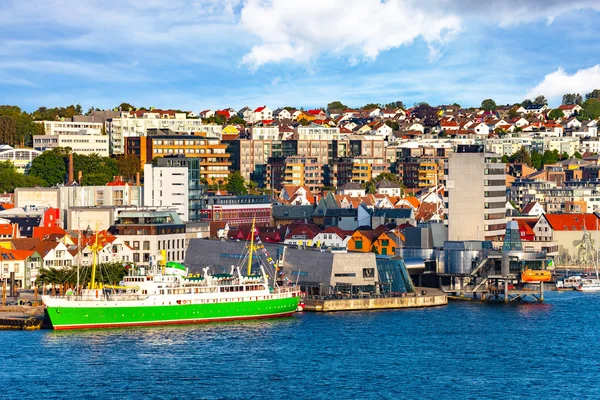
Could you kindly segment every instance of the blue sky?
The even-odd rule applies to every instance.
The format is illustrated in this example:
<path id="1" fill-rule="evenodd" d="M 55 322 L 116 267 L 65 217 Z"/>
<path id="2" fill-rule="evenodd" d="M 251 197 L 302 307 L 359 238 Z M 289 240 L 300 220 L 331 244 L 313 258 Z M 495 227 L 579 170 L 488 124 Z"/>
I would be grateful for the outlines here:
<path id="1" fill-rule="evenodd" d="M 113 108 L 124 100 L 138 106 L 199 110 L 213 108 L 267 105 L 273 108 L 288 105 L 310 107 L 323 106 L 336 99 L 355 107 L 371 102 L 403 101 L 407 106 L 420 101 L 436 104 L 457 102 L 464 106 L 478 105 L 488 96 L 500 103 L 518 102 L 541 93 L 557 106 L 564 92 L 587 92 L 600 87 L 600 27 L 600 2 L 588 0 L 498 0 L 490 3 L 477 0 L 272 0 L 121 0 L 5 0 L 0 3 L 0 104 L 14 104 L 31 111 L 38 107 L 81 103 L 83 107 Z"/>

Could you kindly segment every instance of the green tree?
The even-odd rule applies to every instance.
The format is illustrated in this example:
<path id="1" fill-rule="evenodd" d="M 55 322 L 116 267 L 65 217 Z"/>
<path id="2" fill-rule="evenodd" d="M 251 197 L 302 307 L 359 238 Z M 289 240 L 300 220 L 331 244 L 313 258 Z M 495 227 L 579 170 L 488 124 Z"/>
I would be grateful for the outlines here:
<path id="1" fill-rule="evenodd" d="M 531 166 L 534 168 L 539 170 L 542 167 L 543 163 L 543 159 L 541 154 L 535 150 L 531 153 Z"/>
<path id="2" fill-rule="evenodd" d="M 86 186 L 95 185 L 104 185 L 113 180 L 114 176 L 120 175 L 117 160 L 109 157 L 102 157 L 95 153 L 88 155 L 73 154 L 75 176 L 77 177 L 79 170 L 82 174 L 82 182 L 79 183 Z M 68 161 L 65 157 L 64 161 L 67 168 L 68 168 Z"/>
<path id="3" fill-rule="evenodd" d="M 542 161 L 542 165 L 550 165 L 555 164 L 559 161 L 560 157 L 559 152 L 556 150 L 553 151 L 547 150 L 543 152 Z"/>
<path id="4" fill-rule="evenodd" d="M 132 104 L 125 102 L 124 102 L 117 106 L 117 109 L 119 109 L 122 111 L 131 111 L 135 110 L 135 108 Z"/>
<path id="5" fill-rule="evenodd" d="M 516 110 L 517 109 L 511 108 L 508 113 L 508 117 L 511 119 L 518 117 L 518 114 Z"/>
<path id="6" fill-rule="evenodd" d="M 372 180 L 367 182 L 363 185 L 366 190 L 366 193 L 369 194 L 375 194 L 377 189 L 375 184 Z"/>
<path id="7" fill-rule="evenodd" d="M 0 143 L 9 145 L 16 147 L 30 146 L 32 143 L 32 135 L 39 133 L 39 127 L 33 121 L 32 117 L 26 112 L 15 106 L 3 105 L 0 108 Z"/>
<path id="8" fill-rule="evenodd" d="M 600 115 L 600 99 L 591 97 L 586 100 L 582 105 L 583 109 L 580 116 L 581 120 L 593 119 L 597 119 Z"/>
<path id="9" fill-rule="evenodd" d="M 384 172 L 384 173 L 379 174 L 374 180 L 374 182 L 378 182 L 377 183 L 384 179 L 386 179 L 390 181 L 399 183 L 400 180 L 398 175 L 393 173 Z"/>
<path id="10" fill-rule="evenodd" d="M 42 179 L 35 177 L 21 174 L 15 168 L 11 161 L 0 161 L 0 192 L 10 193 L 14 192 L 14 189 L 18 187 L 31 187 L 46 186 L 46 183 Z"/>
<path id="11" fill-rule="evenodd" d="M 246 182 L 246 186 L 250 194 L 256 194 L 258 193 L 257 189 L 258 185 L 255 181 L 249 180 Z"/>
<path id="12" fill-rule="evenodd" d="M 554 109 L 549 112 L 548 117 L 553 120 L 558 120 L 556 119 L 560 118 L 564 117 L 564 113 L 563 110 L 559 109 Z"/>
<path id="13" fill-rule="evenodd" d="M 388 126 L 394 130 L 399 130 L 400 128 L 399 123 L 396 121 L 392 120 L 388 120 L 384 123 Z"/>
<path id="14" fill-rule="evenodd" d="M 547 105 L 548 103 L 548 102 L 544 95 L 538 95 L 533 101 L 534 104 L 539 105 Z"/>
<path id="15" fill-rule="evenodd" d="M 593 99 L 600 99 L 600 89 L 595 89 L 591 92 L 586 94 L 585 96 L 586 100 Z"/>
<path id="16" fill-rule="evenodd" d="M 340 101 L 333 101 L 327 105 L 327 109 L 330 110 L 338 110 L 347 109 L 348 107 Z"/>
<path id="17" fill-rule="evenodd" d="M 247 194 L 247 189 L 244 183 L 244 179 L 239 171 L 233 171 L 229 176 L 227 183 L 225 187 L 228 192 L 235 195 L 240 195 Z"/>
<path id="18" fill-rule="evenodd" d="M 384 108 L 395 109 L 405 109 L 405 107 L 402 101 L 397 101 L 389 103 L 388 103 L 384 105 Z"/>
<path id="19" fill-rule="evenodd" d="M 301 126 L 306 126 L 310 125 L 310 122 L 306 119 L 304 118 L 299 121 L 299 122 Z"/>
<path id="20" fill-rule="evenodd" d="M 531 156 L 529 152 L 526 147 L 522 146 L 519 150 L 509 157 L 510 162 L 517 163 L 523 163 L 529 165 L 531 165 Z"/>
<path id="21" fill-rule="evenodd" d="M 529 107 L 534 104 L 530 99 L 525 99 L 521 104 L 521 106 L 525 108 Z"/>
<path id="22" fill-rule="evenodd" d="M 566 160 L 570 158 L 568 153 L 567 152 L 563 152 L 560 156 L 560 160 L 563 161 L 561 160 Z"/>
<path id="23" fill-rule="evenodd" d="M 508 156 L 505 153 L 502 157 L 501 162 L 504 163 L 509 163 L 509 161 L 510 161 Z"/>
<path id="24" fill-rule="evenodd" d="M 118 169 L 118 174 L 126 180 L 131 181 L 135 178 L 137 173 L 141 173 L 141 162 L 139 157 L 133 154 L 129 154 L 125 155 L 121 155 L 117 157 L 116 161 Z"/>
<path id="25" fill-rule="evenodd" d="M 565 105 L 582 104 L 583 100 L 581 95 L 578 93 L 568 93 L 563 95 L 562 100 L 562 104 Z"/>
<path id="26" fill-rule="evenodd" d="M 233 115 L 228 121 L 229 124 L 240 125 L 246 126 L 246 121 L 242 118 L 237 115 Z"/>
<path id="27" fill-rule="evenodd" d="M 496 102 L 492 99 L 486 99 L 482 101 L 481 106 L 482 109 L 489 112 L 494 111 L 495 111 L 497 107 Z"/>
<path id="28" fill-rule="evenodd" d="M 573 155 L 573 158 L 582 159 L 582 154 L 576 151 Z"/>
<path id="29" fill-rule="evenodd" d="M 46 151 L 35 158 L 32 162 L 28 173 L 30 176 L 39 178 L 46 182 L 49 186 L 53 186 L 64 183 L 65 181 L 67 169 L 65 165 L 64 154 L 65 156 L 65 150 L 61 148 L 58 148 Z"/>
<path id="30" fill-rule="evenodd" d="M 379 108 L 381 107 L 381 105 L 376 103 L 369 103 L 360 108 L 363 110 L 369 110 Z"/>

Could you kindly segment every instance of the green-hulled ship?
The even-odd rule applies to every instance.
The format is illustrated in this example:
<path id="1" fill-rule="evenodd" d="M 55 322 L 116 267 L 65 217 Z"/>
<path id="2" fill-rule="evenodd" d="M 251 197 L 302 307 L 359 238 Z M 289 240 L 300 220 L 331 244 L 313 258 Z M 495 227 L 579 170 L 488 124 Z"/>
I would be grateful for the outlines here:
<path id="1" fill-rule="evenodd" d="M 185 267 L 176 263 L 163 263 L 162 268 L 156 268 L 151 274 L 140 271 L 125 277 L 119 286 L 100 286 L 94 282 L 96 259 L 95 251 L 91 284 L 79 294 L 69 293 L 62 297 L 48 296 L 42 297 L 46 310 L 54 329 L 60 330 L 202 323 L 220 321 L 285 317 L 290 316 L 299 309 L 300 291 L 296 286 L 279 286 L 274 282 L 273 287 L 269 286 L 268 278 L 262 265 L 259 274 L 250 275 L 253 254 L 258 247 L 254 245 L 254 232 L 247 252 L 248 274 L 242 276 L 239 266 L 232 269 L 230 274 L 219 274 L 211 275 L 208 268 L 204 268 L 202 276 L 189 276 Z"/>

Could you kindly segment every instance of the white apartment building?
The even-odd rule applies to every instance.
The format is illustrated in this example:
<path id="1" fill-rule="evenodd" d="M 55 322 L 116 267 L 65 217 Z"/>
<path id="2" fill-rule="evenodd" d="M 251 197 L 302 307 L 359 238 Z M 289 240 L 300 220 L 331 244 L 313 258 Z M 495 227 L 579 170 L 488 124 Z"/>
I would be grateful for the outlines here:
<path id="1" fill-rule="evenodd" d="M 189 221 L 189 192 L 188 167 L 158 167 L 151 164 L 144 164 L 144 206 L 150 206 L 167 207 L 176 211 L 180 218 L 185 221 Z"/>
<path id="2" fill-rule="evenodd" d="M 456 153 L 450 153 L 445 187 L 446 217 L 448 224 L 448 240 L 453 241 L 476 240 L 490 240 L 497 239 L 504 235 L 506 226 L 506 185 L 505 164 L 501 162 L 501 155 L 483 152 L 483 146 L 475 145 L 473 146 L 459 146 Z"/>
<path id="3" fill-rule="evenodd" d="M 84 155 L 89 155 L 95 153 L 103 157 L 109 157 L 109 138 L 107 135 L 95 134 L 77 134 L 65 133 L 67 134 L 43 135 L 33 135 L 33 146 L 35 150 L 41 152 L 55 148 L 60 147 L 66 148 L 67 147 L 71 148 L 73 153 Z"/>
<path id="4" fill-rule="evenodd" d="M 29 169 L 34 158 L 38 156 L 41 152 L 33 149 L 27 148 L 19 148 L 15 149 L 9 146 L 2 146 L 2 149 L 0 149 L 0 161 L 11 161 L 15 167 L 18 172 L 22 173 L 26 173 Z"/>
<path id="5" fill-rule="evenodd" d="M 273 114 L 272 110 L 265 106 L 261 106 L 261 107 L 256 108 L 251 115 L 251 122 L 257 122 L 267 120 L 272 120 L 273 118 Z"/>
<path id="6" fill-rule="evenodd" d="M 188 119 L 185 113 L 166 114 L 154 113 L 149 111 L 138 116 L 136 113 L 122 112 L 121 117 L 108 119 L 106 123 L 106 130 L 110 138 L 110 142 L 112 154 L 124 154 L 125 137 L 138 137 L 147 136 L 148 129 L 169 130 L 191 134 L 198 132 L 206 133 L 207 137 L 221 138 L 222 132 L 222 126 L 215 124 L 203 124 L 202 119 Z"/>
<path id="7" fill-rule="evenodd" d="M 249 128 L 252 136 L 252 140 L 280 140 L 279 126 L 256 126 Z"/>
<path id="8" fill-rule="evenodd" d="M 532 138 L 528 137 L 508 137 L 506 138 L 501 138 L 489 139 L 485 142 L 486 144 L 486 151 L 503 156 L 511 156 L 523 147 L 530 149 L 532 144 Z"/>
<path id="9" fill-rule="evenodd" d="M 544 138 L 544 151 L 548 150 L 551 151 L 557 150 L 561 154 L 566 152 L 568 155 L 572 155 L 576 152 L 580 152 L 581 146 L 580 139 L 575 137 L 562 137 L 560 138 Z"/>
<path id="10" fill-rule="evenodd" d="M 298 135 L 298 140 L 340 140 L 348 136 L 340 133 L 339 127 L 330 127 L 316 124 L 312 124 L 308 126 L 299 126 L 293 129 Z M 382 139 L 380 137 L 376 139 Z"/>
<path id="11" fill-rule="evenodd" d="M 102 135 L 103 123 L 87 122 L 57 121 L 39 121 L 39 123 L 44 125 L 45 133 L 47 135 Z"/>

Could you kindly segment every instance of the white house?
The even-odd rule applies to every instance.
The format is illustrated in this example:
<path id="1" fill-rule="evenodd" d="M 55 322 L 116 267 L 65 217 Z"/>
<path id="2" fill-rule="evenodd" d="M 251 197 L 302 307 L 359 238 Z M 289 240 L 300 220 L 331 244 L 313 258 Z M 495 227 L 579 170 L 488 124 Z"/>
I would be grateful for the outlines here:
<path id="1" fill-rule="evenodd" d="M 49 243 L 44 243 L 44 246 L 37 249 L 43 261 L 42 263 L 44 268 L 58 268 L 69 267 L 73 265 L 73 261 L 75 257 L 69 252 L 67 246 L 62 242 L 51 242 Z"/>
<path id="2" fill-rule="evenodd" d="M 478 123 L 469 129 L 473 129 L 478 136 L 488 136 L 490 132 L 490 128 L 485 123 L 481 122 L 482 123 Z"/>
<path id="3" fill-rule="evenodd" d="M 578 113 L 579 115 L 583 109 L 580 105 L 576 104 L 572 104 L 566 105 L 562 104 L 564 105 L 559 106 L 558 109 L 562 110 L 565 117 L 566 118 L 570 118 L 574 113 Z"/>
<path id="4" fill-rule="evenodd" d="M 351 237 L 351 235 L 348 235 L 343 231 L 339 228 L 335 227 L 328 227 L 313 238 L 313 242 L 319 243 L 320 247 L 327 248 L 347 248 L 347 244 Z"/>
<path id="5" fill-rule="evenodd" d="M 344 195 L 352 197 L 364 197 L 366 194 L 366 189 L 363 188 L 359 183 L 353 182 L 348 182 L 347 184 L 342 187 L 338 189 L 337 194 Z"/>
<path id="6" fill-rule="evenodd" d="M 537 202 L 530 202 L 524 206 L 522 211 L 521 213 L 522 215 L 531 216 L 539 216 L 546 213 L 543 207 Z"/>
<path id="7" fill-rule="evenodd" d="M 286 109 L 282 108 L 278 109 L 273 112 L 273 117 L 278 120 L 287 119 L 291 119 L 292 117 L 291 113 Z"/>
<path id="8" fill-rule="evenodd" d="M 378 194 L 396 197 L 400 197 L 402 193 L 402 189 L 400 185 L 387 179 L 383 179 L 377 183 L 376 188 Z"/>
<path id="9" fill-rule="evenodd" d="M 133 256 L 134 252 L 132 248 L 125 244 L 123 238 L 112 236 L 98 252 L 98 256 L 97 263 L 106 263 L 121 262 L 126 264 L 133 262 Z M 87 245 L 81 252 L 81 266 L 90 266 L 93 262 L 93 254 L 91 245 Z M 78 262 L 77 258 L 75 262 Z"/>
<path id="10" fill-rule="evenodd" d="M 262 106 L 257 108 L 253 111 L 253 112 L 251 120 L 254 122 L 262 121 L 267 120 L 271 120 L 273 119 L 273 115 L 272 110 L 271 110 L 266 106 Z"/>

